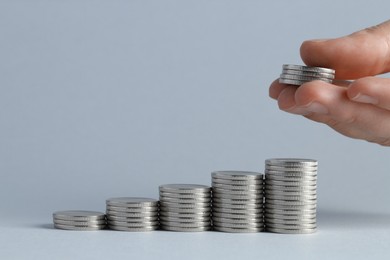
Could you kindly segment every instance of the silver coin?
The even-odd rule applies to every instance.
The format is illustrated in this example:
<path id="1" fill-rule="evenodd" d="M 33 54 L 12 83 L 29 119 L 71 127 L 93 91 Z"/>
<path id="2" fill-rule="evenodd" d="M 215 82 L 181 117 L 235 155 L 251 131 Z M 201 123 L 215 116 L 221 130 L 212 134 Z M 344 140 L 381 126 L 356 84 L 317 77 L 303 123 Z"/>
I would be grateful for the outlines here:
<path id="1" fill-rule="evenodd" d="M 316 204 L 306 205 L 286 205 L 274 204 L 268 203 L 266 202 L 264 206 L 266 212 L 268 209 L 272 209 L 291 210 L 309 210 L 316 209 L 317 205 Z"/>
<path id="2" fill-rule="evenodd" d="M 158 229 L 159 228 L 158 226 L 154 226 L 138 227 L 130 227 L 118 226 L 112 225 L 107 227 L 109 228 L 109 229 L 117 231 L 121 231 L 136 232 L 143 232 L 154 231 Z"/>
<path id="3" fill-rule="evenodd" d="M 202 232 L 211 230 L 211 226 L 199 227 L 194 227 L 190 228 L 186 227 L 166 226 L 162 225 L 161 228 L 163 230 L 167 231 L 184 232 Z"/>
<path id="4" fill-rule="evenodd" d="M 259 180 L 263 179 L 263 174 L 257 172 L 239 171 L 214 171 L 216 172 L 212 172 L 211 175 L 213 178 L 217 178 L 231 180 Z"/>
<path id="5" fill-rule="evenodd" d="M 303 190 L 299 191 L 281 190 L 270 189 L 266 189 L 265 192 L 265 197 L 270 196 L 268 195 L 285 196 L 316 196 L 317 192 L 316 190 Z"/>
<path id="6" fill-rule="evenodd" d="M 154 211 L 136 212 L 128 212 L 109 210 L 108 208 L 107 213 L 107 217 L 113 216 L 122 217 L 134 218 L 141 217 L 151 217 L 156 216 L 158 215 L 158 211 Z"/>
<path id="7" fill-rule="evenodd" d="M 317 67 L 306 66 L 302 65 L 285 64 L 281 67 L 283 67 L 283 69 L 294 70 L 312 72 L 317 72 L 324 73 L 335 74 L 335 70 L 329 68 Z"/>
<path id="8" fill-rule="evenodd" d="M 285 209 L 271 208 L 267 208 L 265 212 L 268 214 L 274 214 L 293 215 L 298 215 L 296 216 L 303 215 L 312 214 L 316 214 L 316 208 L 312 209 Z"/>
<path id="9" fill-rule="evenodd" d="M 174 198 L 162 196 L 160 198 L 161 201 L 175 203 L 211 203 L 211 196 L 209 197 L 201 197 L 195 198 L 197 197 L 191 198 Z"/>
<path id="10" fill-rule="evenodd" d="M 269 232 L 285 234 L 309 234 L 314 233 L 316 232 L 316 228 L 302 229 L 284 229 L 276 228 L 266 227 L 266 230 Z"/>
<path id="11" fill-rule="evenodd" d="M 281 181 L 285 181 L 302 182 L 309 181 L 316 182 L 317 180 L 317 176 L 313 177 L 305 176 L 307 177 L 300 176 L 302 177 L 291 176 L 287 176 L 277 175 L 267 174 L 266 177 L 265 182 L 268 180 Z"/>
<path id="12" fill-rule="evenodd" d="M 95 220 L 83 221 L 65 220 L 53 218 L 53 223 L 58 224 L 64 225 L 81 226 L 91 226 L 100 225 L 104 225 L 106 224 L 106 220 L 105 219 L 101 220 Z"/>
<path id="13" fill-rule="evenodd" d="M 302 219 L 306 220 L 311 219 L 316 220 L 316 213 L 308 214 L 298 214 L 300 215 L 292 214 L 277 214 L 265 212 L 264 217 L 267 220 L 272 219 L 291 220 L 298 220 Z"/>
<path id="14" fill-rule="evenodd" d="M 242 212 L 236 213 L 218 212 L 213 212 L 212 215 L 214 217 L 230 218 L 251 219 L 256 218 L 260 218 L 263 216 L 263 212 L 254 212 L 256 213 L 250 212 Z"/>
<path id="15" fill-rule="evenodd" d="M 158 207 L 148 207 L 134 208 L 120 207 L 108 205 L 106 206 L 106 210 L 120 212 L 134 213 L 149 212 L 156 212 L 158 211 Z"/>
<path id="16" fill-rule="evenodd" d="M 285 74 L 281 74 L 280 77 L 280 79 L 296 80 L 309 82 L 310 81 L 318 80 L 325 81 L 331 83 L 332 81 L 333 80 L 328 78 L 322 77 L 315 77 L 305 76 L 295 75 Z"/>
<path id="17" fill-rule="evenodd" d="M 317 195 L 306 195 L 298 196 L 280 195 L 275 195 L 267 194 L 267 199 L 274 200 L 294 201 L 302 201 L 311 200 L 315 200 L 317 199 Z"/>
<path id="18" fill-rule="evenodd" d="M 220 193 L 216 191 L 214 192 L 213 193 L 213 199 L 216 198 L 230 199 L 243 200 L 261 199 L 264 197 L 263 193 L 252 193 L 254 194 L 249 193 L 244 195 L 233 194 L 225 193 Z"/>
<path id="19" fill-rule="evenodd" d="M 165 211 L 161 211 L 159 215 L 161 216 L 176 217 L 180 218 L 180 217 L 184 218 L 188 218 L 195 217 L 193 218 L 202 217 L 210 217 L 211 215 L 211 211 L 206 212 L 202 212 L 186 213 L 179 212 Z"/>
<path id="20" fill-rule="evenodd" d="M 211 221 L 201 222 L 200 221 L 194 222 L 184 222 L 166 221 L 160 221 L 161 226 L 168 227 L 166 226 L 173 227 L 179 227 L 188 228 L 205 227 L 210 227 L 211 225 Z"/>
<path id="21" fill-rule="evenodd" d="M 316 224 L 316 219 L 301 219 L 297 220 L 289 219 L 282 219 L 266 218 L 265 220 L 267 224 L 275 224 L 292 225 L 299 225 L 297 226 L 304 224 Z"/>
<path id="22" fill-rule="evenodd" d="M 319 78 L 317 77 L 323 78 L 335 79 L 335 75 L 332 73 L 318 72 L 314 72 L 298 70 L 283 69 L 282 72 L 283 75 L 290 75 L 305 76 L 314 77 Z"/>
<path id="23" fill-rule="evenodd" d="M 313 159 L 295 158 L 273 158 L 265 160 L 265 164 L 267 165 L 282 166 L 288 166 L 292 167 L 303 166 L 318 166 L 318 161 Z"/>
<path id="24" fill-rule="evenodd" d="M 182 202 L 174 202 L 160 201 L 160 206 L 170 207 L 187 208 L 204 208 L 212 206 L 210 202 L 198 202 L 194 203 Z"/>
<path id="25" fill-rule="evenodd" d="M 263 177 L 262 179 L 244 180 L 239 180 L 225 179 L 214 177 L 212 177 L 212 183 L 226 184 L 229 185 L 262 185 L 263 183 Z"/>
<path id="26" fill-rule="evenodd" d="M 163 185 L 159 186 L 159 191 L 163 192 L 176 193 L 188 193 L 192 194 L 197 193 L 208 193 L 212 190 L 211 189 L 210 187 L 205 185 L 191 184 L 165 184 L 167 185 Z"/>
<path id="27" fill-rule="evenodd" d="M 214 216 L 212 219 L 214 223 L 215 222 L 234 223 L 242 224 L 259 223 L 264 223 L 263 218 L 245 219 L 238 219 L 226 218 L 218 217 Z"/>
<path id="28" fill-rule="evenodd" d="M 315 181 L 288 181 L 282 180 L 284 181 L 268 179 L 266 181 L 266 185 L 279 186 L 288 186 L 293 187 L 295 186 L 302 187 L 300 186 L 309 187 L 315 186 L 316 188 L 317 182 Z"/>
<path id="29" fill-rule="evenodd" d="M 286 171 L 266 170 L 266 176 L 265 180 L 269 179 L 270 178 L 282 178 L 286 179 L 293 178 L 306 180 L 304 179 L 316 179 L 317 177 L 317 172 L 313 173 L 314 174 L 309 174 L 306 172 L 300 171 L 290 172 Z"/>
<path id="30" fill-rule="evenodd" d="M 137 217 L 130 217 L 132 218 L 119 216 L 109 215 L 108 214 L 107 219 L 110 220 L 122 221 L 127 222 L 125 221 L 133 222 L 140 221 L 138 222 L 147 221 L 157 221 L 158 219 L 158 215 L 156 214 L 155 216 L 151 216 Z"/>
<path id="31" fill-rule="evenodd" d="M 53 213 L 53 218 L 67 220 L 92 220 L 105 219 L 105 214 L 101 212 L 94 211 L 74 210 L 69 210 L 67 211 L 58 211 Z"/>
<path id="32" fill-rule="evenodd" d="M 183 222 L 190 222 L 188 223 L 197 222 L 205 222 L 210 221 L 211 217 L 209 216 L 205 216 L 195 217 L 197 216 L 189 217 L 176 217 L 164 216 L 160 216 L 160 220 L 163 221 Z"/>
<path id="33" fill-rule="evenodd" d="M 213 209 L 214 207 L 221 208 L 239 209 L 259 209 L 263 208 L 263 203 L 259 204 L 235 204 L 223 203 L 219 203 L 215 202 L 213 205 Z"/>
<path id="34" fill-rule="evenodd" d="M 255 233 L 264 231 L 264 229 L 263 227 L 247 228 L 234 228 L 220 227 L 214 226 L 213 228 L 215 231 L 231 233 Z"/>
<path id="35" fill-rule="evenodd" d="M 222 198 L 216 197 L 218 198 L 213 198 L 212 202 L 215 203 L 226 203 L 234 205 L 251 204 L 256 204 L 263 203 L 263 197 L 252 199 L 245 199 L 247 200 L 240 199 L 236 199 Z"/>
<path id="36" fill-rule="evenodd" d="M 126 207 L 145 207 L 143 206 L 152 207 L 157 207 L 158 205 L 158 200 L 150 198 L 136 197 L 117 197 L 115 198 L 110 198 L 106 200 L 106 204 L 109 205 L 113 206 Z"/>
<path id="37" fill-rule="evenodd" d="M 166 192 L 161 191 L 159 192 L 160 196 L 161 199 L 161 197 L 166 198 L 172 198 L 189 199 L 205 198 L 209 198 L 211 196 L 211 192 L 203 193 L 178 193 Z"/>
<path id="38" fill-rule="evenodd" d="M 111 226 L 115 226 L 132 227 L 141 227 L 154 226 L 158 226 L 159 224 L 159 222 L 158 221 L 142 222 L 126 222 L 110 220 L 109 222 L 108 220 L 108 225 Z"/>
<path id="39" fill-rule="evenodd" d="M 304 186 L 295 186 L 277 185 L 271 185 L 267 184 L 265 190 L 265 194 L 270 190 L 277 191 L 281 191 L 279 190 L 286 191 L 298 192 L 311 191 L 316 191 L 317 187 L 316 185 Z"/>
<path id="40" fill-rule="evenodd" d="M 226 184 L 212 183 L 212 189 L 219 188 L 227 190 L 248 191 L 258 191 L 263 189 L 263 185 L 234 185 Z"/>
<path id="41" fill-rule="evenodd" d="M 306 81 L 293 80 L 287 79 L 279 78 L 278 82 L 282 84 L 286 84 L 291 85 L 300 86 L 308 82 Z"/>
<path id="42" fill-rule="evenodd" d="M 288 200 L 290 201 L 284 200 L 276 200 L 268 199 L 267 198 L 266 203 L 274 205 L 280 205 L 297 206 L 304 206 L 315 205 L 317 204 L 317 200 L 308 200 L 294 201 Z"/>
<path id="43" fill-rule="evenodd" d="M 54 224 L 54 227 L 57 229 L 69 230 L 80 231 L 95 231 L 104 229 L 106 226 L 101 225 L 95 226 L 74 226 L 58 224 Z"/>
<path id="44" fill-rule="evenodd" d="M 213 214 L 217 212 L 224 213 L 229 213 L 233 214 L 242 213 L 250 213 L 254 214 L 257 213 L 259 214 L 263 212 L 263 210 L 262 208 L 256 209 L 239 209 L 225 208 L 213 207 Z"/>
<path id="45" fill-rule="evenodd" d="M 213 226 L 215 227 L 219 227 L 236 228 L 253 228 L 264 227 L 264 224 L 262 223 L 244 223 L 246 224 L 238 223 L 231 223 L 221 222 L 213 221 Z"/>
<path id="46" fill-rule="evenodd" d="M 315 223 L 310 223 L 292 224 L 282 224 L 270 223 L 266 222 L 266 227 L 282 229 L 312 229 L 317 227 L 317 224 Z"/>
<path id="47" fill-rule="evenodd" d="M 165 212 L 169 212 L 186 213 L 202 213 L 211 212 L 211 207 L 203 208 L 183 208 L 171 207 L 167 207 L 161 206 L 160 210 L 160 214 L 161 214 Z"/>
<path id="48" fill-rule="evenodd" d="M 239 195 L 256 194 L 262 194 L 262 190 L 231 190 L 225 189 L 214 187 L 213 188 L 213 192 L 220 193 L 225 193 L 235 195 L 233 194 Z"/>

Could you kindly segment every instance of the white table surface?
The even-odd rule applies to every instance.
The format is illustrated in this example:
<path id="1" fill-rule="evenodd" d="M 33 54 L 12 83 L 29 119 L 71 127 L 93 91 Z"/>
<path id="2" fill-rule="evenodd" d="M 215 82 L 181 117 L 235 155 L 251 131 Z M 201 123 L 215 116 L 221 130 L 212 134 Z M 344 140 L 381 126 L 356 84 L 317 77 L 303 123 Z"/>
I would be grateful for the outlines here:
<path id="1" fill-rule="evenodd" d="M 135 233 L 112 231 L 107 230 L 90 232 L 57 230 L 52 227 L 50 216 L 40 219 L 9 219 L 0 223 L 0 259 L 283 259 L 389 259 L 390 253 L 390 214 L 329 211 L 323 210 L 318 213 L 318 221 L 319 229 L 315 234 L 305 235 L 290 235 L 266 233 L 244 234 L 234 234 L 214 232 L 190 233 L 184 233 L 160 231 L 141 233 Z"/>

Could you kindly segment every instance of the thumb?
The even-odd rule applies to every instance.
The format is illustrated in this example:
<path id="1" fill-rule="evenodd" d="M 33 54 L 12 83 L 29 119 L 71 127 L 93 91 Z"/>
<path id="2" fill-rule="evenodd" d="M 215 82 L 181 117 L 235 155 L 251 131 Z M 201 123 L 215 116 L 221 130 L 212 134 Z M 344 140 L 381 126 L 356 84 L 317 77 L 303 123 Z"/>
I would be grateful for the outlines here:
<path id="1" fill-rule="evenodd" d="M 304 63 L 310 66 L 317 66 L 331 68 L 336 70 L 336 78 L 341 79 L 354 79 L 367 76 L 372 76 L 390 71 L 390 20 L 383 23 L 354 33 L 350 35 L 334 39 L 324 40 L 311 40 L 303 42 L 300 49 L 301 56 Z"/>

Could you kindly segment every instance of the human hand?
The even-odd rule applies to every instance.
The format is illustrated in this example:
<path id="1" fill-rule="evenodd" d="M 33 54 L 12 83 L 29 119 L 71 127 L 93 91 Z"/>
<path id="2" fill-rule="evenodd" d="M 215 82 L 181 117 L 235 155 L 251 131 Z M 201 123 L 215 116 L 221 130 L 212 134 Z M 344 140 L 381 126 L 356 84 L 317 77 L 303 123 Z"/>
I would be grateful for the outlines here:
<path id="1" fill-rule="evenodd" d="M 336 81 L 332 84 L 317 80 L 303 84 L 299 87 L 279 83 L 276 79 L 269 88 L 269 94 L 271 98 L 277 99 L 280 110 L 304 116 L 309 119 L 326 124 L 343 135 L 376 143 L 386 146 L 390 146 L 390 79 L 373 76 L 390 71 L 390 20 L 379 25 L 337 39 L 304 41 L 300 48 L 301 56 L 306 65 L 336 69 Z M 341 80 L 355 80 L 350 82 Z"/>

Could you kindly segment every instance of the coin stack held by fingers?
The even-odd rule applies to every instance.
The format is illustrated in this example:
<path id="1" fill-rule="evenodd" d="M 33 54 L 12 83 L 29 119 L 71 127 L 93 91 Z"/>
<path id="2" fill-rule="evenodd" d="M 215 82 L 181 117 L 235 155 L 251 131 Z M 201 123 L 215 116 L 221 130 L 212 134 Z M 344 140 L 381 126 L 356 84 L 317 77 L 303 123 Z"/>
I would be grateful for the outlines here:
<path id="1" fill-rule="evenodd" d="M 213 212 L 212 215 L 213 229 L 217 231 L 236 233 L 257 232 L 263 231 L 264 227 L 263 216 L 263 175 L 259 173 L 239 171 L 219 171 L 212 173 Z"/>
<path id="2" fill-rule="evenodd" d="M 294 234 L 309 233 L 315 232 L 317 227 L 316 220 L 317 198 L 316 187 L 317 189 L 317 161 L 308 159 L 267 159 L 265 167 L 265 220 L 266 230 L 270 232 Z"/>
<path id="3" fill-rule="evenodd" d="M 120 231 L 131 231 L 135 232 L 152 231 L 158 229 L 159 225 L 158 216 L 158 200 L 153 199 L 149 198 L 135 197 L 119 197 L 117 198 L 111 198 L 106 200 L 106 208 L 107 220 L 109 229 Z"/>
<path id="4" fill-rule="evenodd" d="M 193 232 L 207 231 L 211 229 L 211 189 L 209 186 L 192 184 L 168 184 L 159 186 L 160 202 L 160 225 L 162 230 L 170 231 Z"/>
<path id="5" fill-rule="evenodd" d="M 75 210 L 71 210 L 67 211 L 59 211 L 53 213 L 53 217 L 54 227 L 58 229 L 72 230 L 85 231 L 91 231 L 104 229 L 106 226 L 106 217 L 104 213 L 100 212 L 93 211 Z"/>
<path id="6" fill-rule="evenodd" d="M 284 64 L 282 72 L 279 79 L 279 83 L 294 85 L 299 86 L 307 82 L 317 80 L 321 80 L 330 83 L 332 83 L 335 76 L 335 70 L 327 68 L 317 67 L 313 67 L 298 65 Z"/>

